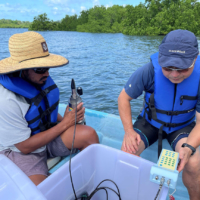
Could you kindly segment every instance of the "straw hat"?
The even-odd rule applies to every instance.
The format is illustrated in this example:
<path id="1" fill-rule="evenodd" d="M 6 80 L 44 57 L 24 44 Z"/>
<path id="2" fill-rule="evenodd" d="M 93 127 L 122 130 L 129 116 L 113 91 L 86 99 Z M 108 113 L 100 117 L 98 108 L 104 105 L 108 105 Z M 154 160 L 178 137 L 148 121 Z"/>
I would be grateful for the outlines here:
<path id="1" fill-rule="evenodd" d="M 24 69 L 47 67 L 48 68 L 55 67 L 59 67 L 68 64 L 69 61 L 65 58 L 59 55 L 51 54 L 49 53 L 47 45 L 45 40 L 39 33 L 35 32 L 23 32 L 25 33 L 15 34 L 9 38 L 9 45 L 10 57 L 2 60 L 0 62 L 0 74 L 4 74 L 13 72 L 18 71 Z"/>

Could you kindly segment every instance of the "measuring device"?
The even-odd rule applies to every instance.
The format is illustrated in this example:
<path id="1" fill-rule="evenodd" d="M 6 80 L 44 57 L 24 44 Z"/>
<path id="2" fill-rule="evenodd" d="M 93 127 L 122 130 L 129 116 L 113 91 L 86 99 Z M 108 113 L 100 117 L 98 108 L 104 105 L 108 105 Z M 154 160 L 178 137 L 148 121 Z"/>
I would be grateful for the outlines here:
<path id="1" fill-rule="evenodd" d="M 179 172 L 177 170 L 177 166 L 179 162 L 179 153 L 172 151 L 164 149 L 163 148 L 158 161 L 154 166 L 152 166 L 150 173 L 150 181 L 151 181 L 160 185 L 162 182 L 162 187 L 163 185 L 165 186 L 174 189 L 176 188 L 178 177 Z"/>

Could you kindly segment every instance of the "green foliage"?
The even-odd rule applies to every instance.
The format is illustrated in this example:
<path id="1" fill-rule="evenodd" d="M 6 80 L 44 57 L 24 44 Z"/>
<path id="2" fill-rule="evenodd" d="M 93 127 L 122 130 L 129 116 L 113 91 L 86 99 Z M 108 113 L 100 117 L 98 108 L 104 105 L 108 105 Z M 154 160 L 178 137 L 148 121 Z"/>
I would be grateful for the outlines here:
<path id="1" fill-rule="evenodd" d="M 31 22 L 25 21 L 12 20 L 6 19 L 0 19 L 0 28 L 28 28 L 30 26 Z"/>
<path id="2" fill-rule="evenodd" d="M 186 29 L 191 31 L 197 35 L 200 35 L 200 13 L 199 11 L 200 7 L 200 3 L 195 0 L 145 0 L 145 4 L 141 4 L 135 7 L 131 6 L 126 6 L 126 18 L 123 22 L 123 33 L 130 35 L 164 35 L 173 30 L 178 29 Z"/>
<path id="3" fill-rule="evenodd" d="M 96 6 L 93 8 L 89 9 L 88 14 L 88 22 L 81 25 L 77 26 L 77 31 L 85 32 L 102 33 L 117 33 L 122 32 L 123 29 L 122 22 L 125 18 L 125 8 L 121 6 L 116 5 L 107 8 L 103 6 Z"/>
<path id="4" fill-rule="evenodd" d="M 39 15 L 36 17 L 34 17 L 34 20 L 32 24 L 30 25 L 29 30 L 38 31 L 54 30 L 57 30 L 58 28 L 58 23 L 56 22 L 50 21 L 48 17 L 47 19 L 47 14 L 45 13 L 40 15 Z"/>
<path id="5" fill-rule="evenodd" d="M 60 21 L 55 22 L 49 20 L 46 13 L 34 17 L 32 24 L 25 22 L 4 20 L 0 20 L 0 27 L 8 27 L 10 26 L 15 27 L 24 26 L 28 27 L 30 24 L 29 30 L 36 30 L 40 31 L 49 30 L 74 31 L 84 32 L 101 33 L 121 33 L 129 35 L 164 35 L 173 30 L 178 29 L 186 29 L 192 32 L 197 35 L 200 35 L 200 3 L 196 0 L 145 0 L 144 4 L 140 3 L 140 4 L 136 6 L 128 5 L 124 7 L 123 6 L 115 5 L 111 7 L 100 6 L 96 6 L 87 10 L 83 10 L 80 14 L 80 16 L 75 15 L 71 16 L 67 15 Z"/>

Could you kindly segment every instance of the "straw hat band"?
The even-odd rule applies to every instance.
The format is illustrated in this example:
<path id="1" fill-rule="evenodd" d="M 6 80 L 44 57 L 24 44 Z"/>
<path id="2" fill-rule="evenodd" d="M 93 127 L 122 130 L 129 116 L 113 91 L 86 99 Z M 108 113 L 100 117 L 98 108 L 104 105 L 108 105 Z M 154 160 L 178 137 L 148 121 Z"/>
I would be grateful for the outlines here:
<path id="1" fill-rule="evenodd" d="M 41 58 L 49 56 L 51 54 L 47 54 L 49 55 L 38 57 L 32 58 L 20 61 L 19 63 L 21 63 L 28 60 Z"/>
<path id="2" fill-rule="evenodd" d="M 21 61 L 30 59 L 40 57 L 48 56 L 49 54 L 49 52 L 44 52 L 46 53 L 42 52 L 40 52 L 33 50 L 35 51 L 32 51 L 20 52 L 20 56 L 18 53 L 14 53 L 14 55 L 12 54 L 11 56 L 12 60 L 16 61 L 17 62 L 21 62 Z"/>

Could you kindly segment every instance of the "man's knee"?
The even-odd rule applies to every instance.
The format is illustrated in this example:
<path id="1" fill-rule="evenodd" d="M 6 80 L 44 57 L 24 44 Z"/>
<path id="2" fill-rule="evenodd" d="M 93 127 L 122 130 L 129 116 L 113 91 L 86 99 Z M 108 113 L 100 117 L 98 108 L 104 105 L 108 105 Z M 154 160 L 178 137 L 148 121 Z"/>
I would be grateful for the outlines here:
<path id="1" fill-rule="evenodd" d="M 198 175 L 199 177 L 200 175 L 200 154 L 198 150 L 193 156 L 191 156 L 187 164 L 185 165 L 184 170 L 186 172 L 194 176 Z"/>
<path id="2" fill-rule="evenodd" d="M 95 130 L 91 127 L 88 127 L 86 131 L 87 131 L 87 141 L 89 144 L 98 143 L 99 143 L 99 139 L 97 134 Z"/>
<path id="3" fill-rule="evenodd" d="M 89 126 L 81 125 L 78 130 L 79 131 L 80 138 L 85 145 L 91 145 L 89 144 L 99 143 L 99 139 L 97 134 L 95 130 L 91 127 Z"/>

